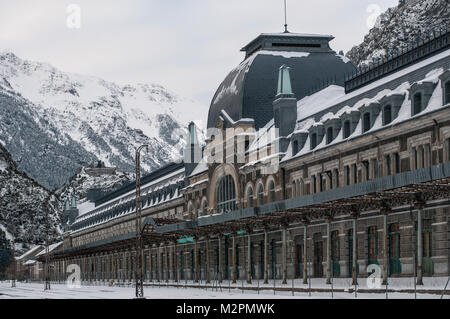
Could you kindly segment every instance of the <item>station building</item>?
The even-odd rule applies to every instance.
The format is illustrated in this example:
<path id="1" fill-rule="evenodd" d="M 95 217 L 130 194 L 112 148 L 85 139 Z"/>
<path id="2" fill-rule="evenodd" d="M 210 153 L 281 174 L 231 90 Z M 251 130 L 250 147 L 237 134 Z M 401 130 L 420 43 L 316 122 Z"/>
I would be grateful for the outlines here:
<path id="1" fill-rule="evenodd" d="M 332 36 L 289 33 L 261 34 L 243 48 L 245 59 L 225 77 L 213 97 L 208 116 L 206 146 L 198 145 L 196 125 L 189 125 L 190 137 L 184 155 L 184 162 L 172 163 L 141 178 L 142 226 L 139 230 L 143 241 L 143 272 L 146 281 L 164 281 L 261 280 L 302 278 L 306 283 L 309 277 L 322 278 L 328 283 L 335 277 L 359 278 L 368 276 L 367 265 L 379 264 L 383 278 L 417 275 L 419 285 L 424 276 L 448 276 L 450 260 L 450 32 L 442 30 L 359 69 L 329 46 Z M 134 280 L 136 255 L 136 184 L 132 183 L 109 194 L 67 206 L 64 215 L 65 230 L 63 243 L 49 254 L 52 278 L 65 278 L 66 265 L 74 263 L 80 265 L 83 282 L 95 280 L 129 282 Z"/>

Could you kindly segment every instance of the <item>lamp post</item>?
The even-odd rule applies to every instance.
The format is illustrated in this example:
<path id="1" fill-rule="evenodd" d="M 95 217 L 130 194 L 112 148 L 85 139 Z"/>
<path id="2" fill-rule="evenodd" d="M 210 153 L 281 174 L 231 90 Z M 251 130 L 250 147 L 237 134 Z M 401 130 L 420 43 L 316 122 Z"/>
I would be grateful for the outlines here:
<path id="1" fill-rule="evenodd" d="M 49 274 L 49 268 L 48 270 L 49 264 L 49 260 L 48 262 L 49 254 L 49 226 L 50 228 L 49 221 L 49 202 L 51 195 L 51 194 L 46 198 L 45 202 L 46 222 L 46 245 L 45 262 L 44 273 L 45 281 L 44 290 L 49 290 L 51 289 L 50 285 Z"/>
<path id="2" fill-rule="evenodd" d="M 145 148 L 148 152 L 148 145 L 141 145 L 136 151 L 136 258 L 135 269 L 136 287 L 135 294 L 136 298 L 144 298 L 143 283 L 143 269 L 142 265 L 143 261 L 143 256 L 141 226 L 141 205 L 140 182 L 140 154 L 141 150 Z"/>
<path id="3" fill-rule="evenodd" d="M 14 288 L 16 287 L 17 269 L 17 263 L 15 254 L 15 250 L 16 234 L 15 226 L 13 226 L 14 233 L 13 242 L 13 263 L 13 278 L 11 282 L 11 287 Z"/>

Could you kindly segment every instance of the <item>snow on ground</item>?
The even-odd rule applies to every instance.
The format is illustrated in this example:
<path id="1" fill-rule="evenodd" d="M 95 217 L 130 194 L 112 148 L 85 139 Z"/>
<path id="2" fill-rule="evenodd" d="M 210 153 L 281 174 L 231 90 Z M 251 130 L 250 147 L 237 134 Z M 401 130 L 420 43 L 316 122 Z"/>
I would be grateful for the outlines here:
<path id="1" fill-rule="evenodd" d="M 319 288 L 332 288 L 324 283 L 324 279 L 313 279 L 311 284 L 312 288 L 311 295 L 307 289 L 309 285 L 303 285 L 298 278 L 294 283 L 295 288 L 302 288 L 307 290 L 292 292 L 292 281 L 288 281 L 288 285 L 283 285 L 277 280 L 275 284 L 277 288 L 285 288 L 285 291 L 273 291 L 273 280 L 264 286 L 260 280 L 260 288 L 266 288 L 262 290 L 242 290 L 241 287 L 248 288 L 252 285 L 255 289 L 259 284 L 255 281 L 250 285 L 241 281 L 233 285 L 226 281 L 220 287 L 212 284 L 207 288 L 201 288 L 185 287 L 185 285 L 195 285 L 191 282 L 180 282 L 176 288 L 171 282 L 168 287 L 166 283 L 154 283 L 156 286 L 146 286 L 144 292 L 145 297 L 149 299 L 208 299 L 212 298 L 223 299 L 326 299 L 334 298 L 339 299 L 386 299 L 386 293 L 369 293 L 358 292 L 356 296 L 353 292 L 347 290 L 352 288 L 350 279 L 334 279 L 334 289 L 345 289 L 344 293 L 333 291 L 333 297 L 331 291 L 321 292 L 313 291 Z M 0 285 L 0 299 L 17 298 L 24 299 L 126 299 L 134 297 L 135 290 L 132 285 L 111 287 L 104 283 L 96 285 L 84 285 L 80 288 L 69 288 L 64 284 L 52 282 L 50 291 L 43 291 L 44 283 L 29 283 L 17 282 L 16 288 L 11 288 L 10 281 L 2 281 Z M 424 286 L 418 286 L 418 289 L 425 290 L 442 291 L 447 281 L 446 277 L 437 277 L 435 278 L 424 278 Z M 413 278 L 390 278 L 389 290 L 414 289 Z M 415 299 L 414 292 L 391 292 L 387 293 L 389 299 Z M 442 295 L 421 292 L 417 294 L 417 299 L 439 299 Z M 360 278 L 358 289 L 366 289 L 366 278 Z M 450 295 L 445 295 L 443 299 L 450 299 Z"/>

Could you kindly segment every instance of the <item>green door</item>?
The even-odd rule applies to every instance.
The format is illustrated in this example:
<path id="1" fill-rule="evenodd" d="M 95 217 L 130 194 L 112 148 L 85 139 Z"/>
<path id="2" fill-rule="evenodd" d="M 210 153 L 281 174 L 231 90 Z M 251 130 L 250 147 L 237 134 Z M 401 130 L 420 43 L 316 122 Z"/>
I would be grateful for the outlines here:
<path id="1" fill-rule="evenodd" d="M 340 256 L 340 248 L 339 235 L 338 231 L 333 231 L 331 234 L 331 250 L 332 270 L 332 276 L 335 277 L 339 277 L 340 275 L 340 262 L 339 264 Z"/>
<path id="2" fill-rule="evenodd" d="M 378 264 L 377 256 L 378 252 L 378 237 L 377 228 L 376 226 L 372 226 L 368 228 L 368 264 Z"/>
<path id="3" fill-rule="evenodd" d="M 323 269 L 322 265 L 323 257 L 323 245 L 322 241 L 318 241 L 314 243 L 314 277 L 319 278 L 323 277 Z"/>
<path id="4" fill-rule="evenodd" d="M 389 225 L 389 232 L 388 236 L 389 240 L 389 275 L 401 274 L 400 251 L 400 236 L 399 225 L 400 224 L 397 223 Z"/>
<path id="5" fill-rule="evenodd" d="M 272 279 L 275 279 L 276 277 L 276 245 L 275 241 L 272 241 L 271 244 L 272 256 L 272 260 L 271 264 L 272 268 Z"/>

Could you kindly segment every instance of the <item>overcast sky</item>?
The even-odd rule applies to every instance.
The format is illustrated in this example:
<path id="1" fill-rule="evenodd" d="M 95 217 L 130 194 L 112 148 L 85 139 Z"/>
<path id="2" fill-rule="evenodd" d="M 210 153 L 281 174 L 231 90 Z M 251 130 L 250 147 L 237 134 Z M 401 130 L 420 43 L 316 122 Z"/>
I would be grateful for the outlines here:
<path id="1" fill-rule="evenodd" d="M 262 32 L 282 32 L 284 23 L 283 0 L 107 0 L 38 0 L 0 0 L 0 49 L 11 50 L 20 57 L 49 63 L 65 71 L 98 76 L 119 83 L 158 83 L 183 96 L 196 99 L 207 109 L 216 89 L 228 72 L 242 61 L 244 55 L 239 49 Z M 367 24 L 377 12 L 377 7 L 382 11 L 397 4 L 399 0 L 288 0 L 288 23 L 290 32 L 331 34 L 336 37 L 331 43 L 332 49 L 347 51 L 354 45 L 359 44 L 369 29 Z M 77 4 L 81 10 L 81 29 L 71 29 L 67 27 L 67 7 L 71 4 Z"/>

